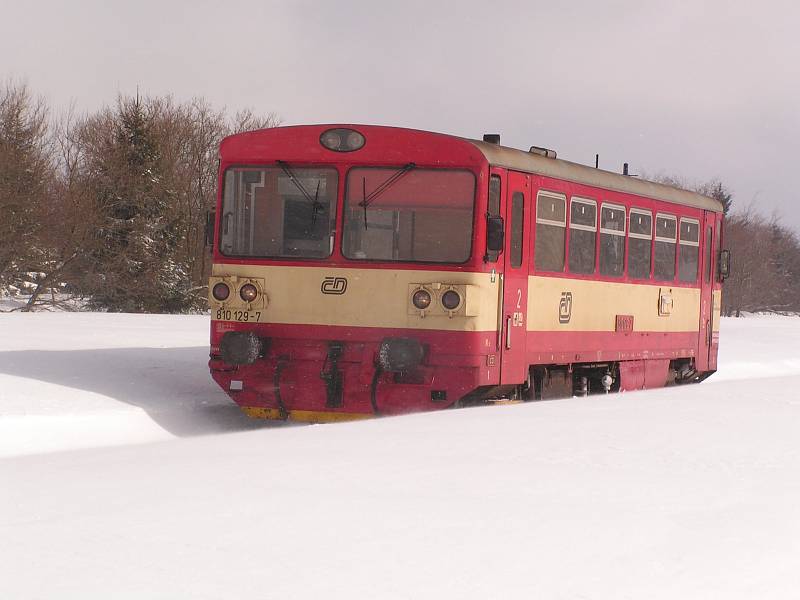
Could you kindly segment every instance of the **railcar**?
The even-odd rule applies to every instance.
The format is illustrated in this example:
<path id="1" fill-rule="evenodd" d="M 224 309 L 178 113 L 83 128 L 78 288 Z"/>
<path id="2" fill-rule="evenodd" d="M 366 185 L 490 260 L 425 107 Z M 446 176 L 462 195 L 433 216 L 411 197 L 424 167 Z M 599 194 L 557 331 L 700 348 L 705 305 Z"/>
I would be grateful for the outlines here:
<path id="1" fill-rule="evenodd" d="M 722 282 L 728 270 L 728 253 L 722 249 L 723 208 L 718 201 L 698 194 L 558 159 L 553 151 L 532 147 L 528 152 L 501 146 L 495 135 L 476 140 L 401 128 L 359 125 L 317 125 L 274 128 L 229 136 L 221 143 L 218 204 L 213 224 L 213 268 L 209 286 L 211 317 L 210 371 L 214 379 L 247 414 L 262 418 L 325 422 L 495 402 L 531 400 L 631 390 L 700 381 L 716 371 Z"/>

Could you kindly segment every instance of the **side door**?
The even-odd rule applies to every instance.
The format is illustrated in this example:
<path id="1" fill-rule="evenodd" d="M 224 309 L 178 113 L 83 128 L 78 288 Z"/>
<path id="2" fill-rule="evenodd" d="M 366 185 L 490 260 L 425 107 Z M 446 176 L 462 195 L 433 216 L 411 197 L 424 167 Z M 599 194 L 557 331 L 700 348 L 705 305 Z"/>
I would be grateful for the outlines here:
<path id="1" fill-rule="evenodd" d="M 722 246 L 724 232 L 723 227 L 723 215 L 719 213 L 715 215 L 714 237 L 712 247 L 712 253 L 710 270 L 711 272 L 711 293 L 712 295 L 710 336 L 711 340 L 708 358 L 708 370 L 717 371 L 717 362 L 719 342 L 719 332 L 721 312 L 722 286 L 718 271 L 718 263 Z M 708 222 L 714 222 L 711 216 Z"/>
<path id="2" fill-rule="evenodd" d="M 716 214 L 705 210 L 702 225 L 702 257 L 701 270 L 699 274 L 700 288 L 700 312 L 698 348 L 698 353 L 696 359 L 696 369 L 701 372 L 711 369 L 709 362 L 711 353 L 713 329 L 714 329 L 713 292 L 714 268 L 715 254 L 713 250 L 717 233 L 716 222 Z"/>
<path id="3" fill-rule="evenodd" d="M 526 324 L 527 310 L 529 245 L 530 233 L 529 228 L 531 204 L 531 175 L 509 171 L 507 175 L 507 181 L 505 197 L 505 248 L 503 254 L 504 275 L 503 280 L 502 328 L 501 343 L 501 384 L 520 384 L 526 381 L 528 374 L 528 363 L 526 353 L 527 329 Z"/>

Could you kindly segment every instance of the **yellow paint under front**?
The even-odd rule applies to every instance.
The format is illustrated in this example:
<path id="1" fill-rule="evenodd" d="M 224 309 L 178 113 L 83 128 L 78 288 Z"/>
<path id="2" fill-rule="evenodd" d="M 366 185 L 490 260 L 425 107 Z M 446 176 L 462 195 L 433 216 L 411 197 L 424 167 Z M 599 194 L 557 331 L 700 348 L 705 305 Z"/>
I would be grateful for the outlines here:
<path id="1" fill-rule="evenodd" d="M 287 419 L 293 421 L 311 423 L 327 423 L 360 420 L 372 418 L 375 415 L 362 413 L 348 413 L 298 410 L 289 410 Z M 283 420 L 280 410 L 274 408 L 270 408 L 243 406 L 242 411 L 250 417 L 255 418 L 273 420 Z"/>

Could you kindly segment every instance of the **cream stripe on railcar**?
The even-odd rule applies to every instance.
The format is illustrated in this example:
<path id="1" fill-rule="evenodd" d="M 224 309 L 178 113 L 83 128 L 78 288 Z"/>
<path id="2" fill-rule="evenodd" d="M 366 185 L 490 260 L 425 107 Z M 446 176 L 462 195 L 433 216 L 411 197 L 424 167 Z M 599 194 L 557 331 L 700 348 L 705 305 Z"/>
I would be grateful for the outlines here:
<path id="1" fill-rule="evenodd" d="M 720 331 L 721 307 L 721 290 L 713 290 L 712 295 L 713 302 L 712 306 L 713 314 L 712 327 L 712 331 Z"/>
<path id="2" fill-rule="evenodd" d="M 673 287 L 669 285 L 652 285 L 616 283 L 537 276 L 529 276 L 527 331 L 573 331 L 602 332 L 615 331 L 617 315 L 633 315 L 633 331 L 650 332 L 687 332 L 698 331 L 700 308 L 700 289 Z M 559 319 L 559 307 L 562 300 L 562 294 L 571 293 L 571 314 L 568 322 L 562 323 Z M 666 316 L 659 315 L 659 304 L 662 293 L 671 295 L 672 305 L 670 314 Z"/>
<path id="3" fill-rule="evenodd" d="M 503 279 L 484 273 L 441 271 L 278 266 L 214 264 L 211 277 L 232 277 L 261 279 L 269 302 L 266 308 L 251 310 L 261 312 L 259 323 L 326 325 L 356 327 L 376 327 L 406 329 L 497 332 L 498 287 Z M 411 284 L 423 284 L 440 283 L 469 286 L 468 291 L 470 305 L 477 308 L 475 316 L 436 314 L 428 313 L 424 318 L 412 313 L 409 291 Z M 321 293 L 321 286 L 324 280 L 332 277 L 347 278 L 346 292 L 339 295 Z M 211 299 L 212 319 L 216 319 L 216 310 L 224 305 Z M 229 303 L 224 306 L 230 309 L 242 309 Z M 233 290 L 230 296 L 235 296 L 237 292 Z"/>

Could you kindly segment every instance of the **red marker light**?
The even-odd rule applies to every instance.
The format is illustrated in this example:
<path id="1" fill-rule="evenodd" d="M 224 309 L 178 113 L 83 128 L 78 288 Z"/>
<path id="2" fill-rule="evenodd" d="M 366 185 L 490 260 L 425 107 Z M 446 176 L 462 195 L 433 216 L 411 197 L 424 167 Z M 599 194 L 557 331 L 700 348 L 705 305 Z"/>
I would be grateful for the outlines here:
<path id="1" fill-rule="evenodd" d="M 212 295 L 215 300 L 222 302 L 228 299 L 230 293 L 230 289 L 228 285 L 224 283 L 220 282 L 220 283 L 215 284 L 212 290 Z"/>

